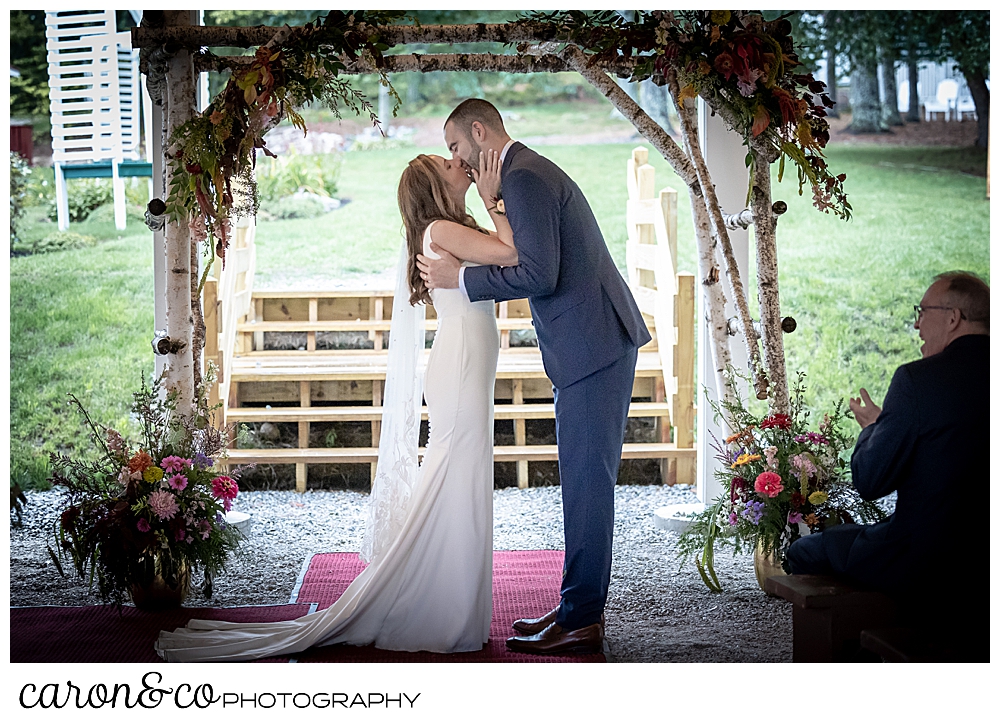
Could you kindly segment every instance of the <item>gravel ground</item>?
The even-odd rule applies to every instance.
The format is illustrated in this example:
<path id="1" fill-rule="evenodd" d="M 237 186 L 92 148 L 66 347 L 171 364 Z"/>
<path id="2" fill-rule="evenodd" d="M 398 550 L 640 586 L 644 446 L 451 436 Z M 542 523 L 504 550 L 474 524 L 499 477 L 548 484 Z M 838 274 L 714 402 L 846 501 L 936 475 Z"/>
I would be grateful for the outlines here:
<path id="1" fill-rule="evenodd" d="M 616 488 L 616 524 L 611 585 L 606 612 L 608 644 L 613 662 L 791 662 L 791 605 L 763 594 L 757 585 L 750 557 L 717 552 L 716 568 L 725 592 L 713 595 L 705 588 L 692 564 L 680 569 L 675 554 L 676 534 L 656 528 L 652 512 L 663 505 L 696 501 L 692 490 L 684 487 L 621 485 Z M 217 581 L 210 604 L 197 591 L 187 601 L 190 606 L 232 606 L 287 603 L 304 562 L 314 552 L 356 551 L 365 520 L 367 495 L 348 491 L 289 492 L 285 491 L 241 492 L 237 509 L 251 514 L 253 521 L 249 544 Z M 28 492 L 22 526 L 11 526 L 11 606 L 100 604 L 100 600 L 75 578 L 61 578 L 45 550 L 61 499 L 58 491 Z M 504 489 L 494 492 L 494 549 L 561 549 L 563 544 L 561 502 L 557 486 L 526 489 Z"/>

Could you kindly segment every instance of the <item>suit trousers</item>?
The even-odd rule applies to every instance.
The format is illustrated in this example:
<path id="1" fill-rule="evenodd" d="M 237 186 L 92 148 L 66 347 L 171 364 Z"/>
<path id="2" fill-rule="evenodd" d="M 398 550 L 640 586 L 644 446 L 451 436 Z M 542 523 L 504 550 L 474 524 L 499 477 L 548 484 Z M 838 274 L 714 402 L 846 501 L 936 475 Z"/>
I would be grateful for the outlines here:
<path id="1" fill-rule="evenodd" d="M 846 572 L 851 547 L 856 539 L 863 531 L 865 527 L 855 524 L 844 524 L 831 527 L 825 531 L 804 536 L 795 541 L 785 553 L 792 574 L 829 575 L 840 575 Z"/>
<path id="2" fill-rule="evenodd" d="M 564 388 L 554 389 L 559 472 L 563 506 L 565 545 L 565 559 L 560 607 L 555 621 L 564 629 L 575 630 L 598 622 L 604 610 L 610 579 L 614 522 L 614 496 L 637 359 L 637 349 L 633 348 L 615 362 Z"/>

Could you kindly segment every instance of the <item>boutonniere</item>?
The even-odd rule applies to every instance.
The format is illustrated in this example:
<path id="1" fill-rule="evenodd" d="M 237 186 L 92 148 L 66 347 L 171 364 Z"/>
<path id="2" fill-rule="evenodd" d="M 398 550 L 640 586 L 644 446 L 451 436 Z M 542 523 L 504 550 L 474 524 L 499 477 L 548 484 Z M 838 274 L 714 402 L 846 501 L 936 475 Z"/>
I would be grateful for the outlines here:
<path id="1" fill-rule="evenodd" d="M 493 205 L 487 211 L 496 211 L 497 214 L 501 215 L 505 215 L 505 208 L 504 203 L 502 197 L 499 195 L 495 197 L 491 197 L 491 202 Z"/>

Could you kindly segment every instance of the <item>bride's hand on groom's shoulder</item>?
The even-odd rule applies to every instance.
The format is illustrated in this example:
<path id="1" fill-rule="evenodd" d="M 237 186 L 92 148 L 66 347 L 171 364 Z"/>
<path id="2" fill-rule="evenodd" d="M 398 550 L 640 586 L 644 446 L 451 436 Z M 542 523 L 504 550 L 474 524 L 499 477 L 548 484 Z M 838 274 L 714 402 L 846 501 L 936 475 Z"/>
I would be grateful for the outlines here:
<path id="1" fill-rule="evenodd" d="M 490 149 L 480 153 L 480 159 L 479 168 L 471 170 L 477 187 L 477 192 L 488 207 L 497 203 L 500 193 L 500 155 L 497 151 Z"/>
<path id="2" fill-rule="evenodd" d="M 429 247 L 442 258 L 434 259 L 419 253 L 416 258 L 421 277 L 424 281 L 428 289 L 451 288 L 458 288 L 458 276 L 461 263 L 455 256 L 442 247 L 432 241 Z"/>

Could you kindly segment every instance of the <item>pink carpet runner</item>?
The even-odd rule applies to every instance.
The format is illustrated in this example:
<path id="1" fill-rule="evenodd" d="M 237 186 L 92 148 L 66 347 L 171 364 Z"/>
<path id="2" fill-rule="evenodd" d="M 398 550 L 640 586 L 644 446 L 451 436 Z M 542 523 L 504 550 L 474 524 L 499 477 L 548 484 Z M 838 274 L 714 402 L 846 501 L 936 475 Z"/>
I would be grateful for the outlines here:
<path id="1" fill-rule="evenodd" d="M 257 622 L 293 619 L 309 611 L 311 603 L 322 610 L 334 602 L 363 568 L 356 553 L 325 553 L 312 556 L 293 605 L 232 608 L 183 608 L 173 611 L 152 613 L 125 606 L 120 617 L 113 606 L 11 608 L 10 662 L 88 663 L 93 662 L 159 662 L 152 646 L 160 630 L 181 627 L 194 618 Z M 557 605 L 563 558 L 562 551 L 499 551 L 494 553 L 493 612 L 489 643 L 480 651 L 455 654 L 411 653 L 377 650 L 374 646 L 360 647 L 340 645 L 315 648 L 294 656 L 300 662 L 605 662 L 604 655 L 533 656 L 514 653 L 505 648 L 505 639 L 513 634 L 509 625 L 515 618 L 540 616 Z M 260 662 L 280 662 L 288 660 L 273 658 Z"/>

